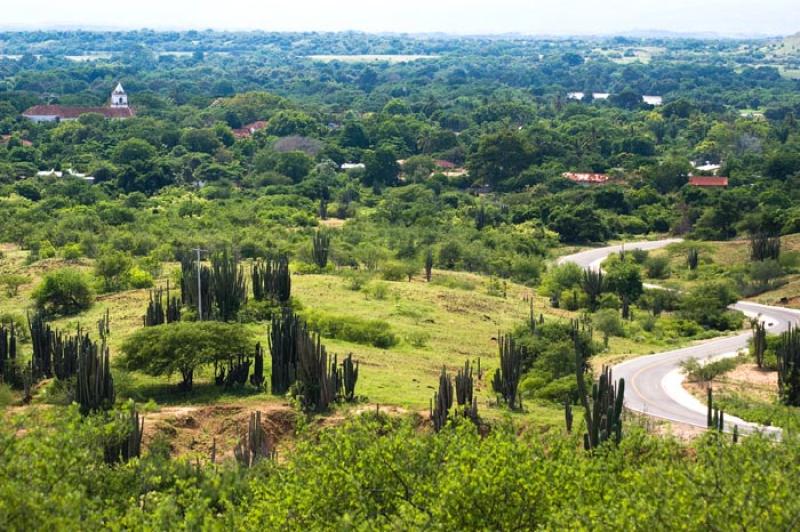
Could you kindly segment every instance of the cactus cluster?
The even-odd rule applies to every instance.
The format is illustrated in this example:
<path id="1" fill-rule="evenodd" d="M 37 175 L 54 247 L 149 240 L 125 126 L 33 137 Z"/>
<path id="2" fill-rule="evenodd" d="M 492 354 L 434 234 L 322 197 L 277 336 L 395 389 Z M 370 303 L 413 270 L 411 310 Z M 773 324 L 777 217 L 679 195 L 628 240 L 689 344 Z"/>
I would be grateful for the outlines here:
<path id="1" fill-rule="evenodd" d="M 330 235 L 325 230 L 317 230 L 312 239 L 312 258 L 316 266 L 321 269 L 324 269 L 327 265 L 330 249 Z"/>
<path id="2" fill-rule="evenodd" d="M 275 452 L 271 449 L 266 432 L 262 426 L 261 417 L 261 412 L 256 412 L 251 413 L 246 434 L 241 438 L 234 449 L 234 455 L 238 463 L 244 467 L 252 467 L 261 460 L 274 458 Z M 215 451 L 212 454 L 212 462 L 214 459 Z"/>
<path id="3" fill-rule="evenodd" d="M 17 368 L 17 343 L 16 332 L 13 323 L 8 327 L 0 323 L 0 377 L 2 381 L 14 386 L 19 380 Z"/>
<path id="4" fill-rule="evenodd" d="M 751 250 L 751 260 L 756 261 L 762 261 L 770 259 L 775 260 L 779 258 L 781 250 L 781 241 L 779 236 L 771 236 L 765 233 L 760 233 L 751 236 L 750 242 Z"/>
<path id="5" fill-rule="evenodd" d="M 572 432 L 573 422 L 574 418 L 573 417 L 572 406 L 568 398 L 564 403 L 565 422 L 567 434 Z"/>
<path id="6" fill-rule="evenodd" d="M 181 264 L 181 282 L 180 286 L 181 300 L 182 305 L 194 309 L 198 309 L 198 303 L 202 303 L 202 315 L 198 317 L 203 320 L 208 320 L 212 318 L 213 304 L 212 277 L 211 269 L 205 265 L 200 265 L 198 273 L 198 266 L 196 260 L 189 253 L 183 257 Z M 200 285 L 198 288 L 198 275 L 200 278 Z"/>
<path id="7" fill-rule="evenodd" d="M 33 351 L 31 361 L 32 378 L 36 380 L 52 377 L 53 344 L 56 334 L 45 320 L 42 313 L 38 312 L 31 316 L 30 313 L 27 317 Z"/>
<path id="8" fill-rule="evenodd" d="M 594 269 L 588 268 L 584 270 L 581 285 L 582 288 L 587 297 L 589 306 L 589 310 L 593 312 L 597 310 L 598 300 L 606 288 L 606 283 L 602 271 L 599 269 Z M 573 297 L 575 294 L 573 291 Z"/>
<path id="9" fill-rule="evenodd" d="M 492 383 L 493 390 L 500 395 L 506 404 L 513 409 L 517 408 L 522 409 L 522 401 L 521 397 L 518 393 L 518 387 L 522 374 L 522 369 L 523 361 L 526 355 L 524 348 L 517 345 L 514 339 L 509 335 L 499 335 L 498 340 L 499 348 L 500 366 L 496 371 L 493 378 Z"/>
<path id="10" fill-rule="evenodd" d="M 453 386 L 451 377 L 447 373 L 444 366 L 440 374 L 438 391 L 435 393 L 430 405 L 430 415 L 435 432 L 439 432 L 445 426 L 449 415 L 449 411 L 453 403 Z"/>
<path id="11" fill-rule="evenodd" d="M 455 378 L 456 400 L 459 406 L 471 405 L 473 401 L 473 389 L 474 387 L 473 372 L 469 361 L 466 361 L 463 369 L 459 369 Z"/>
<path id="12" fill-rule="evenodd" d="M 113 378 L 110 371 L 109 350 L 106 344 L 91 343 L 90 348 L 80 351 L 77 364 L 76 400 L 79 404 L 82 413 L 87 414 L 94 411 L 107 410 L 113 405 L 115 397 Z"/>
<path id="13" fill-rule="evenodd" d="M 586 450 L 591 450 L 610 440 L 618 444 L 622 438 L 622 417 L 624 397 L 624 378 L 614 383 L 610 367 L 604 366 L 598 381 L 593 384 L 591 398 L 586 394 L 583 370 L 579 368 L 578 379 L 579 392 L 584 408 L 587 431 L 584 435 L 584 446 Z"/>
<path id="14" fill-rule="evenodd" d="M 800 327 L 790 326 L 788 330 L 782 333 L 776 348 L 778 376 L 779 394 L 783 403 L 790 406 L 800 406 Z"/>
<path id="15" fill-rule="evenodd" d="M 223 321 L 230 321 L 235 320 L 240 309 L 247 302 L 247 285 L 243 266 L 240 265 L 237 257 L 231 254 L 226 249 L 211 256 L 212 285 L 214 306 L 219 319 Z"/>
<path id="16" fill-rule="evenodd" d="M 171 296 L 169 281 L 166 286 L 166 290 L 160 288 L 150 291 L 149 301 L 146 313 L 143 317 L 144 326 L 153 326 L 180 321 L 181 311 L 181 301 L 175 296 Z"/>
<path id="17" fill-rule="evenodd" d="M 110 334 L 110 313 L 107 307 L 105 313 L 97 323 L 99 339 L 103 340 L 107 340 Z"/>
<path id="18" fill-rule="evenodd" d="M 290 300 L 291 290 L 291 278 L 289 270 L 289 261 L 287 256 L 283 255 L 278 258 L 265 261 L 258 261 L 254 263 L 251 272 L 251 278 L 253 294 L 254 299 L 258 301 L 271 300 L 280 303 L 285 303 Z"/>
<path id="19" fill-rule="evenodd" d="M 117 414 L 120 422 L 126 426 L 126 432 L 124 436 L 115 438 L 104 446 L 104 458 L 106 463 L 110 464 L 114 464 L 122 462 L 128 462 L 131 458 L 140 458 L 144 425 L 144 419 L 140 417 L 134 405 L 128 411 Z"/>
<path id="20" fill-rule="evenodd" d="M 337 400 L 354 401 L 356 397 L 355 388 L 358 377 L 358 362 L 352 361 L 352 355 L 348 355 L 339 367 L 335 355 L 330 365 L 325 348 L 322 344 L 319 335 L 308 330 L 305 323 L 288 309 L 284 309 L 280 314 L 273 316 L 269 337 L 269 341 L 272 363 L 271 392 L 276 395 L 283 395 L 294 386 L 294 392 L 305 410 L 317 412 L 326 410 L 331 403 Z"/>
<path id="21" fill-rule="evenodd" d="M 720 432 L 724 432 L 724 411 L 714 406 L 713 401 L 713 392 L 710 386 L 707 389 L 707 428 Z"/>

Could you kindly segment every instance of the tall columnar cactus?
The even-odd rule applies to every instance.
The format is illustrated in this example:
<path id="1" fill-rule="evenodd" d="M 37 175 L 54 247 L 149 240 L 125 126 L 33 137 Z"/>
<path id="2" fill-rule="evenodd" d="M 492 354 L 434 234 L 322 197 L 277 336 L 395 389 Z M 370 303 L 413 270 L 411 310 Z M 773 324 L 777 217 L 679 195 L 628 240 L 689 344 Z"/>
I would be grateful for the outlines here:
<path id="1" fill-rule="evenodd" d="M 88 335 L 83 333 L 79 327 L 75 335 L 66 335 L 59 331 L 54 334 L 52 341 L 52 357 L 55 376 L 60 380 L 68 379 L 76 375 L 78 368 L 79 359 L 82 353 L 93 349 L 93 344 Z"/>
<path id="2" fill-rule="evenodd" d="M 251 413 L 246 434 L 240 439 L 234 450 L 234 455 L 238 463 L 244 467 L 252 467 L 261 460 L 273 458 L 275 453 L 271 448 L 269 443 L 267 434 L 263 427 L 261 419 L 261 412 L 257 412 Z"/>
<path id="3" fill-rule="evenodd" d="M 790 326 L 789 329 L 781 334 L 776 350 L 777 360 L 779 394 L 781 399 L 784 404 L 792 406 L 800 406 L 800 327 Z"/>
<path id="4" fill-rule="evenodd" d="M 338 376 L 335 368 L 328 364 L 328 358 L 325 348 L 321 343 L 319 335 L 307 331 L 304 324 L 297 336 L 297 392 L 303 409 L 309 412 L 322 412 L 327 410 L 329 406 L 336 398 Z"/>
<path id="5" fill-rule="evenodd" d="M 330 236 L 327 231 L 319 230 L 314 235 L 312 242 L 312 257 L 315 265 L 321 269 L 324 269 L 327 265 L 330 248 Z"/>
<path id="6" fill-rule="evenodd" d="M 492 383 L 493 390 L 500 395 L 508 406 L 513 409 L 518 408 L 522 408 L 522 403 L 521 398 L 518 393 L 518 387 L 522 374 L 522 365 L 525 354 L 525 349 L 517 345 L 513 338 L 509 335 L 504 336 L 500 335 L 498 339 L 500 362 L 500 366 L 495 372 Z"/>
<path id="7" fill-rule="evenodd" d="M 605 289 L 606 283 L 602 271 L 599 269 L 594 269 L 588 268 L 583 272 L 583 276 L 581 284 L 583 290 L 587 297 L 589 304 L 589 309 L 594 312 L 597 309 L 598 299 Z"/>
<path id="8" fill-rule="evenodd" d="M 762 261 L 770 259 L 776 260 L 779 258 L 781 250 L 781 241 L 779 236 L 771 236 L 765 233 L 759 233 L 751 236 L 750 242 L 751 248 L 751 260 L 756 261 Z"/>
<path id="9" fill-rule="evenodd" d="M 472 368 L 468 360 L 466 361 L 463 369 L 459 369 L 456 375 L 455 380 L 456 398 L 458 406 L 468 406 L 472 404 L 473 396 L 473 389 L 474 385 Z"/>
<path id="10" fill-rule="evenodd" d="M 163 302 L 162 289 L 160 288 L 157 290 L 150 290 L 147 310 L 143 318 L 143 323 L 145 327 L 161 325 L 165 323 L 166 319 L 166 314 L 163 307 Z"/>
<path id="11" fill-rule="evenodd" d="M 85 415 L 93 411 L 106 410 L 113 406 L 115 396 L 113 380 L 110 369 L 109 350 L 105 343 L 100 346 L 93 342 L 90 348 L 82 351 L 78 359 L 76 399 L 80 406 L 81 412 Z"/>
<path id="12" fill-rule="evenodd" d="M 693 271 L 697 269 L 699 262 L 699 250 L 693 247 L 688 250 L 687 259 L 687 264 L 689 269 Z"/>
<path id="13" fill-rule="evenodd" d="M 572 406 L 568 398 L 564 403 L 565 421 L 566 429 L 567 433 L 571 433 L 573 425 L 573 417 Z"/>
<path id="14" fill-rule="evenodd" d="M 710 386 L 707 389 L 707 427 L 710 428 L 713 426 L 713 414 L 714 410 L 713 403 L 713 392 Z"/>
<path id="15" fill-rule="evenodd" d="M 450 409 L 453 403 L 453 386 L 451 377 L 447 373 L 444 366 L 440 374 L 438 391 L 434 395 L 430 408 L 430 415 L 434 428 L 436 432 L 440 431 L 446 424 Z"/>
<path id="16" fill-rule="evenodd" d="M 198 270 L 196 260 L 190 255 L 185 255 L 181 262 L 181 303 L 187 307 L 197 310 L 200 302 L 202 303 L 202 319 L 207 320 L 211 319 L 213 308 L 212 272 L 208 266 L 201 265 L 199 269 L 200 283 L 198 288 Z"/>
<path id="17" fill-rule="evenodd" d="M 578 369 L 578 382 L 579 392 L 584 408 L 587 431 L 584 435 L 584 447 L 588 450 L 596 448 L 605 442 L 611 440 L 618 444 L 622 438 L 622 417 L 624 397 L 624 379 L 620 379 L 617 383 L 613 382 L 610 368 L 604 367 L 598 381 L 592 385 L 591 399 L 586 392 L 582 369 Z M 579 367 L 583 366 L 582 359 Z"/>
<path id="18" fill-rule="evenodd" d="M 354 364 L 352 357 L 352 353 L 349 353 L 342 362 L 342 385 L 343 383 L 344 400 L 348 402 L 353 402 L 355 399 L 355 389 L 358 378 L 359 369 L 357 360 Z"/>
<path id="19" fill-rule="evenodd" d="M 122 412 L 118 414 L 118 418 L 122 423 L 126 425 L 126 434 L 122 437 L 118 437 L 104 445 L 104 451 L 105 463 L 112 464 L 123 462 L 128 462 L 131 458 L 140 457 L 143 434 L 144 423 L 144 419 L 140 417 L 134 405 L 126 412 Z"/>
<path id="20" fill-rule="evenodd" d="M 0 377 L 2 381 L 12 386 L 17 385 L 19 380 L 16 362 L 17 356 L 17 344 L 16 333 L 14 325 L 7 326 L 0 324 Z"/>
<path id="21" fill-rule="evenodd" d="M 260 343 L 256 344 L 254 359 L 254 367 L 252 375 L 250 377 L 250 383 L 257 388 L 262 389 L 265 381 L 264 374 L 264 361 L 263 350 Z"/>
<path id="22" fill-rule="evenodd" d="M 47 322 L 46 322 L 42 313 L 37 313 L 32 316 L 28 315 L 28 323 L 33 350 L 31 361 L 31 366 L 32 378 L 35 380 L 52 377 L 52 350 L 53 340 L 55 333 Z"/>
<path id="23" fill-rule="evenodd" d="M 752 351 L 758 367 L 762 369 L 764 361 L 764 357 L 767 347 L 767 341 L 766 324 L 758 318 L 751 320 L 752 338 Z"/>
<path id="24" fill-rule="evenodd" d="M 269 343 L 272 364 L 271 381 L 271 394 L 276 395 L 285 395 L 297 378 L 297 338 L 300 331 L 300 319 L 288 309 L 280 313 L 273 315 L 270 328 Z"/>
<path id="25" fill-rule="evenodd" d="M 106 340 L 110 334 L 110 315 L 109 310 L 107 307 L 105 313 L 97 323 L 99 336 L 102 340 Z"/>
<path id="26" fill-rule="evenodd" d="M 272 259 L 265 261 L 257 261 L 253 266 L 251 273 L 253 292 L 254 299 L 261 301 L 269 299 L 279 303 L 285 303 L 290 299 L 291 291 L 291 278 L 289 270 L 289 261 L 287 256 L 283 255 L 276 259 Z"/>
<path id="27" fill-rule="evenodd" d="M 214 254 L 211 259 L 212 287 L 214 304 L 219 318 L 224 321 L 231 321 L 236 319 L 239 310 L 247 302 L 247 287 L 244 270 L 237 257 L 225 250 L 221 253 Z"/>
<path id="28" fill-rule="evenodd" d="M 425 277 L 427 282 L 430 282 L 432 277 L 432 270 L 434 263 L 433 253 L 432 249 L 428 248 L 426 252 L 424 268 L 425 272 Z"/>

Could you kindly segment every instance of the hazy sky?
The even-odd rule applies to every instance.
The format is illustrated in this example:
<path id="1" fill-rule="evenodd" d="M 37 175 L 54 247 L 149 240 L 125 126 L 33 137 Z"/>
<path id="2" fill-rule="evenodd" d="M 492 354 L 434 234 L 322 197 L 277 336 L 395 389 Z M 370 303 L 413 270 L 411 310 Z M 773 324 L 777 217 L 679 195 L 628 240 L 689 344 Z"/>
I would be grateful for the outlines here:
<path id="1" fill-rule="evenodd" d="M 316 30 L 320 31 L 359 30 L 374 32 L 438 32 L 476 34 L 515 32 L 537 34 L 602 34 L 654 29 L 687 32 L 790 34 L 800 30 L 800 0 L 454 0 L 394 0 L 390 1 L 326 0 L 0 0 L 0 26 L 50 27 L 57 26 L 174 29 L 206 29 Z"/>

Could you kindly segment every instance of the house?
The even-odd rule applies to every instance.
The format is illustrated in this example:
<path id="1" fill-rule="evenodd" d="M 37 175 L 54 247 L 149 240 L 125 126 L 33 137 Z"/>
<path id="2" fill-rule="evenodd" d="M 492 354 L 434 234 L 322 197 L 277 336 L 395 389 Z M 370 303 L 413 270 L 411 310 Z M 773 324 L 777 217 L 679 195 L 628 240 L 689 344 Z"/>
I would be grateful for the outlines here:
<path id="1" fill-rule="evenodd" d="M 716 175 L 721 168 L 721 164 L 715 164 L 708 162 L 710 161 L 706 161 L 702 164 L 692 162 L 692 166 L 697 170 L 703 172 L 709 172 Z"/>
<path id="2" fill-rule="evenodd" d="M 347 171 L 348 170 L 361 170 L 365 169 L 365 164 L 361 163 L 345 163 L 341 164 L 340 169 Z"/>
<path id="3" fill-rule="evenodd" d="M 38 177 L 55 177 L 60 178 L 66 175 L 79 178 L 84 180 L 91 184 L 94 183 L 95 179 L 93 176 L 89 176 L 85 174 L 76 171 L 70 168 L 64 172 L 53 169 L 42 171 L 38 171 L 36 175 Z"/>
<path id="4" fill-rule="evenodd" d="M 234 129 L 233 133 L 236 138 L 249 138 L 253 134 L 258 131 L 265 128 L 269 124 L 265 121 L 256 121 L 240 128 Z"/>
<path id="5" fill-rule="evenodd" d="M 85 114 L 94 113 L 101 114 L 107 119 L 125 119 L 135 116 L 135 112 L 128 104 L 128 96 L 119 82 L 111 94 L 108 107 L 79 107 L 56 105 L 36 105 L 24 111 L 22 116 L 34 122 L 54 122 L 74 120 Z"/>
<path id="6" fill-rule="evenodd" d="M 456 164 L 450 161 L 444 160 L 435 160 L 434 163 L 435 166 L 441 169 L 448 170 L 453 170 L 457 168 Z"/>
<path id="7" fill-rule="evenodd" d="M 594 173 L 583 173 L 565 172 L 561 176 L 575 183 L 585 185 L 595 185 L 607 183 L 610 179 L 609 175 Z"/>
<path id="8" fill-rule="evenodd" d="M 689 176 L 689 180 L 688 184 L 691 186 L 702 187 L 728 187 L 728 177 L 714 176 Z"/>

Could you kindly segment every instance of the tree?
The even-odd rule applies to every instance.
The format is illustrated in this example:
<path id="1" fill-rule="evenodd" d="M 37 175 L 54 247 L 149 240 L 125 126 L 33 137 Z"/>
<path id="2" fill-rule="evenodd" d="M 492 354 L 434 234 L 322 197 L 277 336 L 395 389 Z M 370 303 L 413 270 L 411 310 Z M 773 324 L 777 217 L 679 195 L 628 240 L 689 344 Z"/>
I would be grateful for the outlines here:
<path id="1" fill-rule="evenodd" d="M 181 134 L 180 143 L 191 152 L 195 152 L 211 154 L 215 153 L 222 145 L 214 129 L 206 128 L 201 129 L 187 129 Z"/>
<path id="2" fill-rule="evenodd" d="M 0 277 L 0 283 L 5 287 L 6 293 L 9 297 L 17 296 L 19 287 L 30 282 L 31 278 L 29 276 L 18 274 L 2 274 Z"/>
<path id="3" fill-rule="evenodd" d="M 253 352 L 253 343 L 249 332 L 242 325 L 207 321 L 203 322 L 177 322 L 140 329 L 127 338 L 122 346 L 123 357 L 122 364 L 130 370 L 140 371 L 153 376 L 168 376 L 176 372 L 180 372 L 182 379 L 181 388 L 188 392 L 192 389 L 194 372 L 198 367 L 227 359 L 237 354 Z"/>
<path id="4" fill-rule="evenodd" d="M 107 291 L 114 291 L 124 288 L 127 275 L 133 265 L 131 258 L 127 253 L 116 250 L 108 250 L 95 260 L 95 274 L 99 277 L 103 279 L 103 289 Z"/>
<path id="5" fill-rule="evenodd" d="M 595 208 L 590 205 L 581 204 L 577 206 L 571 205 L 562 205 L 556 208 L 549 218 L 549 227 L 558 233 L 561 241 L 565 243 L 585 243 L 602 241 L 611 235 L 608 227 Z"/>
<path id="6" fill-rule="evenodd" d="M 629 317 L 629 310 L 630 304 L 636 300 L 643 292 L 643 288 L 640 269 L 636 264 L 623 260 L 614 263 L 608 268 L 607 281 L 609 288 L 619 296 L 622 303 L 622 317 L 626 319 Z"/>
<path id="7" fill-rule="evenodd" d="M 156 156 L 156 150 L 152 145 L 144 140 L 136 138 L 133 138 L 120 142 L 114 150 L 112 157 L 113 161 L 117 164 L 130 165 L 136 165 L 148 162 Z"/>
<path id="8" fill-rule="evenodd" d="M 36 303 L 37 307 L 51 314 L 70 315 L 78 313 L 89 308 L 92 304 L 94 295 L 87 277 L 78 270 L 67 268 L 47 274 L 34 291 L 32 295 Z"/>
<path id="9" fill-rule="evenodd" d="M 380 147 L 375 150 L 366 152 L 364 156 L 365 171 L 363 179 L 365 184 L 374 188 L 381 188 L 382 186 L 394 184 L 400 172 L 400 168 L 394 150 L 386 147 Z"/>
<path id="10" fill-rule="evenodd" d="M 620 318 L 619 313 L 612 309 L 601 309 L 592 316 L 592 323 L 595 328 L 603 334 L 604 345 L 607 347 L 610 336 L 624 336 L 624 328 L 622 320 Z"/>
<path id="11" fill-rule="evenodd" d="M 727 307 L 738 300 L 738 294 L 732 283 L 727 280 L 716 280 L 705 282 L 693 288 L 682 296 L 679 306 L 679 310 L 681 317 L 695 321 L 703 326 L 719 330 L 727 330 L 737 328 L 741 323 L 741 314 L 737 312 L 727 311 Z"/>
<path id="12" fill-rule="evenodd" d="M 515 177 L 533 163 L 533 157 L 532 148 L 524 137 L 520 133 L 509 131 L 504 131 L 499 133 L 485 135 L 480 138 L 476 152 L 469 158 L 468 165 L 472 177 L 486 184 L 496 184 L 511 178 Z"/>

